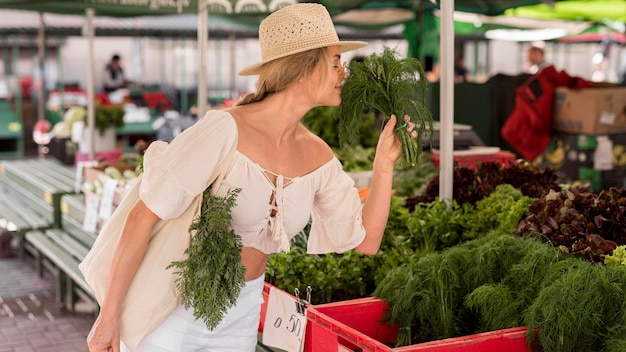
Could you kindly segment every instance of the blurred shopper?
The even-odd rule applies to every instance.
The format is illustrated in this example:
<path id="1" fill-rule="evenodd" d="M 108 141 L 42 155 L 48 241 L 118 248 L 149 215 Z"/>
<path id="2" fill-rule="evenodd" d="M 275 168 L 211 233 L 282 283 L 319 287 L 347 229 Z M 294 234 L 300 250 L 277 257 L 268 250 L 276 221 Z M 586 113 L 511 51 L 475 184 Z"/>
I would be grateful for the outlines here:
<path id="1" fill-rule="evenodd" d="M 127 82 L 124 76 L 123 69 L 120 64 L 120 57 L 118 54 L 114 54 L 111 59 L 109 63 L 108 62 L 105 68 L 104 83 L 104 90 L 107 92 L 111 92 L 116 90 L 127 86 Z"/>
<path id="2" fill-rule="evenodd" d="M 529 69 L 529 73 L 534 74 L 538 73 L 544 68 L 551 65 L 545 60 L 545 43 L 537 41 L 531 43 L 531 45 L 528 49 L 527 54 L 527 58 L 530 65 Z"/>
<path id="3" fill-rule="evenodd" d="M 462 56 L 458 56 L 455 62 L 454 69 L 454 79 L 455 83 L 459 83 L 467 81 L 468 70 L 466 66 L 464 57 Z"/>

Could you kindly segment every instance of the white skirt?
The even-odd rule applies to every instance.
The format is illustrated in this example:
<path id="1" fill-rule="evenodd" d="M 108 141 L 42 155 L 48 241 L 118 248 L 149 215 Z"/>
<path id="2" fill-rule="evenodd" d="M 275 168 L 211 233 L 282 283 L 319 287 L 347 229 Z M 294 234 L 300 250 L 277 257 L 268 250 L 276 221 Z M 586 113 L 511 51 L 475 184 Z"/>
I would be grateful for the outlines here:
<path id="1" fill-rule="evenodd" d="M 258 327 L 260 318 L 260 309 L 263 302 L 262 294 L 264 281 L 264 275 L 256 279 L 247 282 L 242 290 L 235 306 L 229 309 L 218 326 L 213 330 L 209 330 L 202 320 L 196 320 L 191 309 L 187 311 L 182 304 L 154 331 L 140 342 L 134 352 L 180 352 L 199 351 L 222 352 L 254 352 L 257 344 Z M 127 352 L 131 351 L 121 342 L 121 352 Z"/>

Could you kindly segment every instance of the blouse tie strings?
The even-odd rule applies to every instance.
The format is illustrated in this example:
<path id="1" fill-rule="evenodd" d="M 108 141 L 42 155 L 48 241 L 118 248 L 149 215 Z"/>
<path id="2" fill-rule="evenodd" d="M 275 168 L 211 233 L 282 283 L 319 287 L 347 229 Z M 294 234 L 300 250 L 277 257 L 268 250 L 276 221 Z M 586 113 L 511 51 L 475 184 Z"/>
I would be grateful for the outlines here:
<path id="1" fill-rule="evenodd" d="M 279 244 L 279 251 L 286 252 L 290 251 L 290 245 L 288 236 L 283 225 L 283 196 L 285 184 L 285 180 L 284 176 L 271 173 L 276 177 L 276 184 L 274 187 L 274 196 L 271 205 L 272 208 L 270 212 L 269 221 L 269 228 L 272 240 Z M 291 179 L 287 179 L 287 184 L 291 183 Z"/>

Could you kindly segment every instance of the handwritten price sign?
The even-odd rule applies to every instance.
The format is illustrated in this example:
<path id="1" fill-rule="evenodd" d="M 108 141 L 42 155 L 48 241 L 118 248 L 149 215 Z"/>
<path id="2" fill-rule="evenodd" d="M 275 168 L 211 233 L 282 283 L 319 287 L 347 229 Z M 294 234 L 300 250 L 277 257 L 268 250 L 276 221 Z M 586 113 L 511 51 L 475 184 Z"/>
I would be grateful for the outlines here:
<path id="1" fill-rule="evenodd" d="M 283 291 L 272 286 L 269 293 L 267 310 L 265 318 L 263 336 L 263 344 L 269 346 L 279 348 L 289 352 L 298 352 L 302 351 L 305 332 L 306 328 L 306 316 L 299 308 L 300 303 L 297 299 Z"/>

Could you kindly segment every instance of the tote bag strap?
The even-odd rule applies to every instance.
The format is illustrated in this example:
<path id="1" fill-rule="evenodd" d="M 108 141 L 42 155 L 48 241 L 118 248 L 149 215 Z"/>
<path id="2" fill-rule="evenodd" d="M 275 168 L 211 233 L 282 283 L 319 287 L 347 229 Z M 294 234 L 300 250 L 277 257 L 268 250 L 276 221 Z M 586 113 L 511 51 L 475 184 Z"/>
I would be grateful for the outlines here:
<path id="1" fill-rule="evenodd" d="M 215 196 L 226 174 L 230 167 L 232 160 L 237 147 L 238 142 L 238 138 L 236 136 L 231 148 L 231 149 L 226 157 L 214 170 L 210 178 L 208 183 L 205 188 L 212 184 L 211 195 Z"/>

